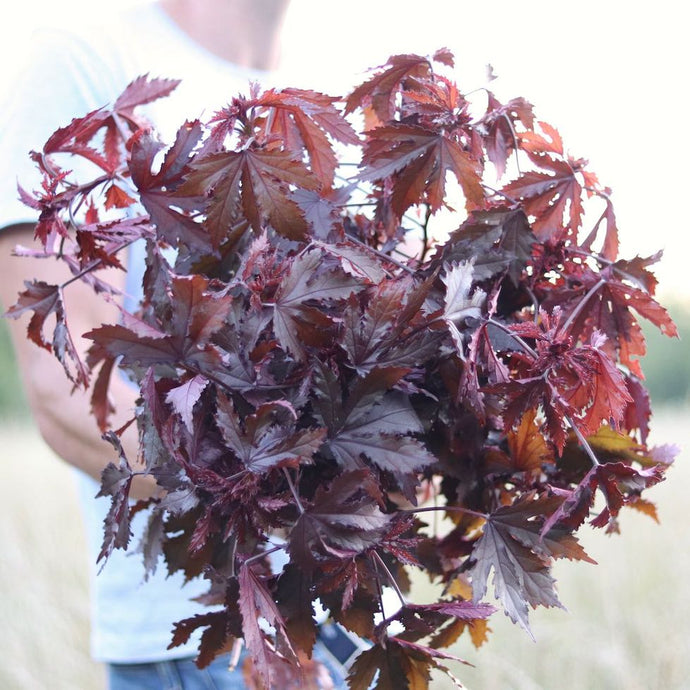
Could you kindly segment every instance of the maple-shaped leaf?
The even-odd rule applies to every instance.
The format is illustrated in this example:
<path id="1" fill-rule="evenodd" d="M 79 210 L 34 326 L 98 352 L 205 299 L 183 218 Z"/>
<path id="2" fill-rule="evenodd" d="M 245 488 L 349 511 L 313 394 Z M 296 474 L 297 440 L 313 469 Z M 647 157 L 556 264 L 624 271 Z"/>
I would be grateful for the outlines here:
<path id="1" fill-rule="evenodd" d="M 440 128 L 457 139 L 470 142 L 472 138 L 472 132 L 468 125 L 466 112 L 469 104 L 467 100 L 460 91 L 454 81 L 436 72 L 432 79 L 410 80 L 401 96 L 399 110 L 399 121 L 406 121 L 416 120 L 421 124 L 432 129 Z M 478 153 L 478 147 L 471 147 L 473 151 Z"/>
<path id="2" fill-rule="evenodd" d="M 346 144 L 359 144 L 359 138 L 349 123 L 334 106 L 338 99 L 313 91 L 291 88 L 279 90 L 270 90 L 261 95 L 256 104 L 275 110 L 271 117 L 267 118 L 270 123 L 270 129 L 268 133 L 271 137 L 278 136 L 291 149 L 305 149 L 313 172 L 325 188 L 332 186 L 334 175 L 338 162 L 336 155 L 329 140 L 329 136 Z"/>
<path id="3" fill-rule="evenodd" d="M 618 258 L 619 246 L 619 231 L 614 208 L 612 202 L 604 193 L 600 193 L 600 197 L 604 198 L 605 206 L 604 211 L 588 235 L 581 244 L 582 250 L 591 251 L 592 246 L 599 236 L 601 228 L 604 228 L 603 239 L 599 253 L 605 259 L 609 261 L 614 261 Z"/>
<path id="4" fill-rule="evenodd" d="M 350 690 L 396 690 L 423 689 L 427 688 L 431 677 L 431 662 L 422 655 L 411 655 L 401 647 L 392 643 L 388 640 L 386 646 L 380 645 L 375 645 L 359 654 L 356 658 L 351 668 L 347 679 Z"/>
<path id="5" fill-rule="evenodd" d="M 348 419 L 342 430 L 329 440 L 329 447 L 344 468 L 362 468 L 362 456 L 365 456 L 378 467 L 402 478 L 408 473 L 422 468 L 435 462 L 435 457 L 428 452 L 420 441 L 400 433 L 400 425 L 393 421 L 402 418 L 408 419 L 411 415 L 412 409 L 400 397 L 389 395 L 365 417 Z"/>
<path id="6" fill-rule="evenodd" d="M 516 180 L 503 187 L 502 194 L 522 201 L 522 207 L 527 215 L 534 217 L 532 228 L 536 236 L 542 240 L 553 238 L 561 239 L 563 228 L 577 232 L 581 223 L 582 211 L 582 188 L 571 166 L 567 163 L 561 163 L 550 173 L 534 171 L 527 171 Z M 564 214 L 569 212 L 571 214 L 564 220 Z"/>
<path id="7" fill-rule="evenodd" d="M 435 51 L 432 57 L 434 61 L 441 63 L 449 67 L 454 67 L 455 63 L 455 57 L 451 49 L 446 47 L 442 47 Z"/>
<path id="8" fill-rule="evenodd" d="M 66 126 L 58 128 L 49 138 L 44 145 L 42 151 L 44 155 L 59 153 L 66 153 L 81 156 L 111 174 L 119 162 L 119 158 L 113 159 L 112 155 L 108 158 L 90 144 L 97 131 L 107 124 L 109 119 L 109 114 L 105 108 L 100 108 L 90 112 L 83 116 L 75 118 Z"/>
<path id="9" fill-rule="evenodd" d="M 422 322 L 424 298 L 430 289 L 431 282 L 417 284 L 407 276 L 400 278 L 378 280 L 375 288 L 367 293 L 366 303 L 363 309 L 357 296 L 352 296 L 345 310 L 343 319 L 342 344 L 352 364 L 360 375 L 364 375 L 376 368 L 412 368 L 420 365 L 438 349 L 441 334 L 437 332 L 432 333 L 416 327 Z"/>
<path id="10" fill-rule="evenodd" d="M 230 296 L 208 292 L 208 279 L 200 275 L 188 276 L 176 276 L 172 275 L 169 284 L 169 295 L 164 315 L 167 333 L 132 315 L 125 315 L 122 324 L 108 325 L 95 329 L 85 335 L 113 355 L 120 354 L 128 364 L 137 363 L 146 366 L 159 363 L 185 363 L 194 371 L 201 369 L 207 370 L 213 366 L 214 351 L 208 349 L 210 340 L 224 325 L 232 300 Z M 220 366 L 220 355 L 215 355 Z"/>
<path id="11" fill-rule="evenodd" d="M 4 315 L 16 319 L 28 310 L 34 312 L 29 322 L 27 332 L 29 339 L 39 346 L 50 351 L 51 347 L 51 341 L 47 340 L 43 332 L 46 319 L 53 313 L 59 315 L 64 314 L 64 306 L 62 298 L 62 292 L 59 286 L 48 284 L 42 281 L 25 281 L 26 290 L 20 294 L 17 303 L 9 308 Z"/>
<path id="12" fill-rule="evenodd" d="M 565 492 L 563 504 L 554 513 L 545 524 L 544 530 L 557 522 L 579 525 L 587 516 L 594 502 L 596 490 L 600 488 L 605 500 L 605 506 L 591 522 L 594 527 L 605 527 L 610 531 L 618 531 L 616 519 L 622 507 L 627 504 L 638 500 L 641 492 L 663 480 L 666 471 L 673 460 L 674 452 L 663 463 L 655 462 L 651 456 L 646 458 L 634 449 L 635 445 L 633 440 L 626 444 L 624 439 L 618 435 L 604 434 L 600 434 L 598 451 L 605 457 L 609 456 L 610 461 L 594 465 L 575 488 Z M 629 462 L 631 457 L 648 466 L 638 469 Z M 614 461 L 616 457 L 626 459 L 623 461 Z"/>
<path id="13" fill-rule="evenodd" d="M 25 281 L 25 289 L 19 296 L 17 303 L 8 309 L 5 316 L 17 318 L 28 311 L 33 311 L 27 327 L 27 337 L 37 345 L 55 354 L 69 379 L 79 386 L 87 386 L 89 379 L 89 370 L 79 354 L 67 321 L 61 286 L 50 285 L 42 281 Z M 47 318 L 53 314 L 55 315 L 55 325 L 53 329 L 52 337 L 49 341 L 44 332 Z"/>
<path id="14" fill-rule="evenodd" d="M 385 620 L 379 627 L 388 626 L 395 620 L 405 628 L 405 636 L 407 640 L 418 640 L 436 632 L 450 621 L 455 622 L 473 623 L 487 618 L 497 610 L 493 606 L 486 604 L 477 604 L 470 601 L 454 599 L 427 604 L 406 603 L 396 613 Z M 437 648 L 443 645 L 431 645 Z"/>
<path id="15" fill-rule="evenodd" d="M 191 431 L 193 424 L 193 412 L 194 406 L 209 383 L 208 379 L 202 376 L 197 375 L 190 378 L 180 385 L 172 389 L 167 393 L 166 400 L 180 416 L 186 427 Z"/>
<path id="16" fill-rule="evenodd" d="M 508 432 L 507 437 L 507 442 L 511 458 L 511 466 L 516 471 L 539 471 L 545 463 L 552 463 L 554 460 L 552 451 L 547 444 L 539 429 L 539 425 L 535 423 L 536 412 L 533 408 L 526 413 L 517 428 Z"/>
<path id="17" fill-rule="evenodd" d="M 557 495 L 535 496 L 534 492 L 528 492 L 510 506 L 501 507 L 490 516 L 495 525 L 499 523 L 514 538 L 546 559 L 566 558 L 570 560 L 583 560 L 593 564 L 595 563 L 586 553 L 572 533 L 569 527 L 552 523 L 547 529 L 543 528 L 551 514 L 560 508 L 563 498 Z"/>
<path id="18" fill-rule="evenodd" d="M 515 98 L 504 104 L 500 103 L 493 92 L 488 92 L 487 111 L 481 120 L 477 123 L 487 131 L 484 135 L 487 158 L 495 165 L 497 176 L 499 180 L 505 173 L 507 160 L 518 145 L 518 136 L 516 130 L 517 121 L 523 124 L 528 130 L 532 129 L 534 121 L 533 105 L 523 98 Z"/>
<path id="19" fill-rule="evenodd" d="M 292 190 L 292 198 L 302 211 L 310 229 L 310 233 L 313 239 L 325 241 L 340 236 L 341 229 L 338 206 L 326 191 L 309 190 L 300 188 Z"/>
<path id="20" fill-rule="evenodd" d="M 104 520 L 104 536 L 102 546 L 96 562 L 107 559 L 115 548 L 126 549 L 129 543 L 132 533 L 130 526 L 129 492 L 133 476 L 134 476 L 119 439 L 114 432 L 107 432 L 104 436 L 113 446 L 119 454 L 118 466 L 111 462 L 105 467 L 102 473 L 101 487 L 96 497 L 111 496 L 111 506 Z"/>
<path id="21" fill-rule="evenodd" d="M 595 331 L 600 331 L 608 339 L 600 344 L 613 360 L 618 357 L 623 365 L 629 367 L 636 376 L 643 378 L 638 358 L 646 353 L 645 339 L 639 324 L 633 315 L 633 310 L 653 324 L 669 337 L 678 337 L 678 329 L 668 312 L 647 290 L 640 287 L 640 283 L 646 287 L 655 287 L 654 279 L 646 268 L 655 258 L 651 257 L 647 261 L 617 263 L 607 267 L 598 275 L 586 271 L 582 276 L 583 286 L 589 293 L 587 308 L 574 319 L 572 329 L 584 340 L 593 336 Z"/>
<path id="22" fill-rule="evenodd" d="M 378 484 L 367 470 L 343 472 L 335 478 L 328 489 L 322 488 L 318 489 L 310 506 L 301 515 L 291 531 L 289 549 L 292 555 L 300 555 L 299 562 L 310 566 L 334 551 L 350 558 L 380 542 L 391 520 L 390 516 L 382 512 L 379 506 L 382 500 Z"/>
<path id="23" fill-rule="evenodd" d="M 474 211 L 464 223 L 450 235 L 439 256 L 439 260 L 447 264 L 453 264 L 472 261 L 474 269 L 474 280 L 483 281 L 506 271 L 514 284 L 518 284 L 521 275 L 532 256 L 532 248 L 536 239 L 522 210 L 507 210 L 501 207 L 483 211 Z"/>
<path id="24" fill-rule="evenodd" d="M 532 229 L 539 240 L 562 239 L 563 232 L 576 233 L 581 226 L 583 213 L 583 185 L 579 176 L 586 162 L 565 156 L 561 139 L 556 129 L 545 123 L 539 123 L 549 138 L 534 132 L 524 132 L 520 138 L 520 146 L 529 153 L 531 159 L 547 172 L 536 170 L 528 170 L 503 187 L 502 191 L 507 197 L 521 201 L 523 209 L 527 215 L 533 217 Z"/>
<path id="25" fill-rule="evenodd" d="M 636 462 L 645 467 L 650 467 L 658 464 L 651 450 L 630 435 L 607 425 L 602 425 L 595 433 L 587 436 L 587 442 L 596 453 L 598 458 L 603 462 L 620 461 Z M 573 451 L 573 440 L 571 439 L 568 450 Z"/>
<path id="26" fill-rule="evenodd" d="M 387 393 L 397 385 L 408 370 L 403 368 L 382 368 L 373 370 L 363 377 L 355 379 L 348 394 L 343 399 L 343 392 L 333 371 L 323 366 L 317 372 L 316 389 L 317 414 L 326 421 L 331 433 L 335 433 L 347 425 L 348 421 L 364 420 L 374 404 L 379 404 Z M 403 433 L 412 430 L 418 431 L 421 427 L 413 409 L 407 407 L 405 399 L 398 410 L 392 409 L 392 422 L 396 430 Z"/>
<path id="27" fill-rule="evenodd" d="M 181 276 L 172 275 L 170 285 L 170 304 L 172 308 L 169 316 L 170 322 L 166 326 L 180 349 L 200 348 L 208 343 L 215 334 L 224 326 L 233 298 L 229 295 L 211 292 L 209 288 L 209 281 L 201 275 Z"/>
<path id="28" fill-rule="evenodd" d="M 530 409 L 525 413 L 517 427 L 508 431 L 506 435 L 506 440 L 509 452 L 505 464 L 505 469 L 515 472 L 541 471 L 544 464 L 552 464 L 554 460 L 553 449 L 547 443 L 536 420 L 537 413 L 535 409 Z"/>
<path id="29" fill-rule="evenodd" d="M 159 389 L 153 367 L 149 367 L 140 381 L 141 404 L 136 408 L 136 413 L 139 435 L 139 441 L 141 453 L 147 471 L 163 466 L 170 457 L 170 452 L 166 447 L 162 439 L 163 429 L 169 417 L 169 408 L 163 403 L 163 394 Z M 175 487 L 167 487 L 167 491 L 175 491 Z"/>
<path id="30" fill-rule="evenodd" d="M 117 113 L 126 117 L 132 117 L 136 108 L 167 96 L 180 84 L 180 80 L 159 78 L 151 78 L 146 74 L 138 77 L 128 84 L 124 90 L 118 97 L 113 104 L 113 108 Z"/>
<path id="31" fill-rule="evenodd" d="M 554 580 L 549 571 L 550 559 L 564 557 L 572 559 L 591 560 L 568 530 L 563 530 L 553 527 L 546 534 L 542 534 L 543 518 L 556 510 L 562 499 L 554 496 L 543 498 L 525 498 L 509 506 L 499 508 L 486 518 L 482 535 L 475 545 L 472 554 L 471 576 L 474 602 L 480 601 L 486 593 L 489 574 L 493 569 L 493 581 L 495 593 L 507 615 L 529 632 L 528 606 L 561 606 L 554 588 Z"/>
<path id="32" fill-rule="evenodd" d="M 247 564 L 242 564 L 238 575 L 239 591 L 238 601 L 243 623 L 244 640 L 256 670 L 269 688 L 276 687 L 274 680 L 277 674 L 277 668 L 286 663 L 285 659 L 268 640 L 268 634 L 261 628 L 260 621 L 265 620 L 274 630 L 281 643 L 282 651 L 289 654 L 291 663 L 295 661 L 295 653 L 290 644 L 284 620 L 264 580 Z"/>
<path id="33" fill-rule="evenodd" d="M 140 199 L 156 227 L 157 235 L 168 243 L 175 246 L 179 240 L 190 246 L 204 247 L 205 243 L 198 223 L 182 211 L 195 208 L 199 202 L 198 197 L 187 198 L 174 194 L 192 160 L 192 154 L 202 135 L 202 129 L 199 121 L 189 121 L 179 128 L 174 144 L 167 150 L 157 171 L 153 171 L 158 156 L 163 147 L 150 132 L 142 130 L 130 140 L 131 155 L 129 167 L 132 179 L 138 190 Z M 212 236 L 215 247 L 220 243 Z"/>
<path id="34" fill-rule="evenodd" d="M 473 262 L 469 261 L 446 267 L 442 280 L 446 288 L 443 309 L 443 318 L 459 351 L 463 353 L 463 335 L 460 331 L 481 318 L 482 313 L 481 309 L 487 296 L 481 289 L 473 289 Z"/>
<path id="35" fill-rule="evenodd" d="M 428 58 L 412 54 L 392 55 L 386 64 L 380 67 L 380 71 L 364 83 L 355 88 L 346 99 L 345 113 L 352 113 L 358 108 L 370 106 L 380 122 L 386 122 L 393 119 L 395 94 L 408 77 L 412 79 L 429 76 L 431 65 Z"/>
<path id="36" fill-rule="evenodd" d="M 310 574 L 308 565 L 301 562 L 298 564 L 289 562 L 282 570 L 277 580 L 276 598 L 291 638 L 305 653 L 311 654 L 317 638 L 318 629 L 314 617 L 314 609 L 312 593 L 313 589 L 313 580 Z"/>
<path id="37" fill-rule="evenodd" d="M 231 636 L 228 630 L 228 613 L 224 609 L 196 615 L 192 617 L 175 623 L 173 630 L 173 637 L 168 649 L 183 645 L 188 642 L 192 634 L 200 628 L 205 628 L 199 640 L 199 654 L 195 661 L 198 668 L 206 668 L 219 654 L 230 652 L 235 638 Z"/>
<path id="38" fill-rule="evenodd" d="M 144 322 L 130 319 L 128 327 L 119 324 L 102 326 L 86 333 L 84 337 L 91 339 L 99 346 L 114 356 L 121 356 L 123 364 L 138 364 L 146 366 L 161 363 L 173 363 L 179 360 L 180 354 L 169 336 L 165 333 L 153 328 Z"/>
<path id="39" fill-rule="evenodd" d="M 275 294 L 273 324 L 276 336 L 283 347 L 298 359 L 303 359 L 305 355 L 304 344 L 320 344 L 327 335 L 333 323 L 327 312 L 314 305 L 321 303 L 329 304 L 335 301 L 347 299 L 352 292 L 360 289 L 360 283 L 333 261 L 326 261 L 327 256 L 317 248 L 299 255 L 288 263 L 287 271 Z"/>
<path id="40" fill-rule="evenodd" d="M 90 401 L 91 411 L 102 434 L 107 430 L 109 416 L 116 410 L 108 394 L 111 376 L 116 366 L 116 358 L 111 355 L 94 343 L 90 348 L 87 357 L 87 365 L 92 372 L 100 362 L 101 366 L 93 383 Z"/>
<path id="41" fill-rule="evenodd" d="M 603 422 L 611 421 L 615 424 L 622 420 L 631 399 L 622 373 L 602 347 L 605 340 L 602 334 L 594 333 L 591 342 L 585 345 L 574 346 L 572 337 L 560 327 L 561 310 L 556 308 L 551 316 L 543 312 L 541 324 L 529 323 L 516 324 L 511 328 L 518 336 L 536 339 L 536 352 L 532 355 L 516 354 L 513 358 L 526 364 L 525 368 L 520 367 L 520 374 L 507 381 L 485 389 L 507 394 L 508 403 L 504 413 L 508 426 L 515 426 L 523 413 L 530 409 L 542 408 L 545 418 L 545 431 L 561 452 L 567 440 L 568 425 L 574 423 L 586 434 L 594 433 Z"/>
<path id="42" fill-rule="evenodd" d="M 407 497 L 412 501 L 416 502 L 414 473 L 437 460 L 414 435 L 422 432 L 421 422 L 404 393 L 389 390 L 398 382 L 406 370 L 398 368 L 376 369 L 370 372 L 356 383 L 346 401 L 342 401 L 341 392 L 328 388 L 317 382 L 317 397 L 315 410 L 329 428 L 328 447 L 340 466 L 347 470 L 356 470 L 366 467 L 365 458 L 380 469 L 392 474 Z"/>
<path id="43" fill-rule="evenodd" d="M 649 295 L 654 295 L 659 281 L 649 268 L 661 260 L 663 253 L 658 251 L 656 254 L 646 257 L 642 257 L 638 256 L 628 260 L 622 259 L 615 261 L 611 267 L 611 272 L 615 275 L 617 279 L 626 284 L 630 284 Z"/>
<path id="44" fill-rule="evenodd" d="M 442 670 L 452 678 L 448 669 L 441 661 L 449 660 L 454 662 L 467 663 L 456 656 L 406 640 L 403 635 L 395 637 L 387 637 L 384 643 L 376 644 L 360 653 L 355 660 L 347 679 L 351 690 L 425 690 L 429 687 L 432 669 Z M 456 680 L 456 685 L 461 687 Z"/>
<path id="45" fill-rule="evenodd" d="M 377 285 L 386 279 L 388 274 L 376 255 L 369 250 L 356 244 L 347 242 L 325 243 L 314 241 L 313 244 L 321 250 L 338 259 L 343 270 L 353 277 L 367 281 Z"/>
<path id="46" fill-rule="evenodd" d="M 597 371 L 592 378 L 589 393 L 591 404 L 580 414 L 576 417 L 578 425 L 585 434 L 592 434 L 601 426 L 602 422 L 612 420 L 615 424 L 621 421 L 628 405 L 632 401 L 622 373 L 606 353 L 600 349 L 605 339 L 601 334 L 595 334 L 592 339 L 591 346 L 588 352 L 595 364 Z"/>
<path id="47" fill-rule="evenodd" d="M 314 454 L 322 444 L 326 434 L 326 429 L 295 430 L 296 414 L 288 404 L 276 402 L 264 404 L 241 422 L 230 401 L 221 394 L 218 399 L 218 406 L 216 420 L 225 441 L 246 468 L 255 473 L 261 473 L 275 467 L 294 465 L 301 463 L 310 463 Z"/>
<path id="48" fill-rule="evenodd" d="M 430 646 L 436 648 L 446 648 L 451 645 L 467 630 L 473 645 L 478 649 L 488 640 L 488 635 L 491 631 L 487 619 L 479 619 L 471 620 L 455 619 L 443 627 L 434 634 L 429 643 Z"/>
<path id="49" fill-rule="evenodd" d="M 468 210 L 481 207 L 484 202 L 484 195 L 480 182 L 481 169 L 477 161 L 454 140 L 443 134 L 415 125 L 402 123 L 382 126 L 369 133 L 363 152 L 360 179 L 364 181 L 392 179 L 392 208 L 398 216 L 402 216 L 409 207 L 421 203 L 428 203 L 433 213 L 437 211 L 444 205 L 447 172 L 452 172 L 462 188 Z"/>
<path id="50" fill-rule="evenodd" d="M 178 189 L 178 194 L 193 196 L 211 194 L 205 223 L 210 235 L 218 240 L 226 235 L 229 229 L 236 224 L 239 216 L 245 216 L 256 233 L 263 231 L 265 222 L 269 224 L 281 235 L 290 239 L 298 240 L 304 238 L 308 228 L 304 213 L 291 195 L 290 186 L 313 191 L 319 188 L 319 181 L 303 163 L 287 151 L 248 148 L 242 151 L 226 151 L 207 155 L 194 161 L 184 183 Z"/>
<path id="51" fill-rule="evenodd" d="M 231 390 L 245 391 L 258 387 L 259 374 L 251 358 L 258 340 L 262 337 L 265 328 L 270 322 L 270 312 L 257 308 L 245 313 L 239 301 L 231 303 L 227 315 L 227 325 L 213 335 L 213 343 L 188 358 L 197 366 L 199 371 L 210 379 L 221 383 Z"/>
<path id="52" fill-rule="evenodd" d="M 106 210 L 116 208 L 120 209 L 130 207 L 136 202 L 122 187 L 112 182 L 105 190 L 105 201 L 104 206 Z"/>
<path id="53" fill-rule="evenodd" d="M 56 153 L 68 153 L 86 158 L 112 176 L 121 164 L 123 159 L 123 145 L 130 134 L 145 126 L 134 113 L 136 108 L 168 95 L 178 85 L 180 81 L 163 79 L 149 79 L 148 75 L 143 75 L 132 81 L 115 101 L 111 108 L 104 107 L 90 112 L 85 116 L 73 120 L 69 125 L 58 130 L 48 139 L 42 151 L 46 155 Z M 96 136 L 102 130 L 102 152 L 96 149 L 92 144 Z"/>

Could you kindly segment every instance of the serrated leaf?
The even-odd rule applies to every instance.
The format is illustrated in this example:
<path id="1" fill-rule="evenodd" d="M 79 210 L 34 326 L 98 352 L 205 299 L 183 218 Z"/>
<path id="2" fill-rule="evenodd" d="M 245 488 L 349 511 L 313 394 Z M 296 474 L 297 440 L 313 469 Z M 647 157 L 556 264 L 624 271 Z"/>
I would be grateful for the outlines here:
<path id="1" fill-rule="evenodd" d="M 394 93 L 406 78 L 412 78 L 428 75 L 430 66 L 427 58 L 417 55 L 411 54 L 407 55 L 396 55 L 389 58 L 388 63 L 380 68 L 381 71 L 373 76 L 366 82 L 354 89 L 347 99 L 345 112 L 349 113 L 366 104 L 370 104 L 380 121 L 387 121 L 392 119 Z"/>
<path id="2" fill-rule="evenodd" d="M 392 205 L 396 213 L 401 217 L 412 205 L 425 201 L 433 212 L 439 211 L 444 202 L 447 172 L 452 172 L 463 189 L 468 210 L 479 207 L 483 204 L 483 194 L 480 183 L 480 169 L 476 160 L 453 140 L 441 134 L 408 124 L 395 124 L 378 128 L 371 133 L 363 154 L 361 179 L 365 181 L 391 178 L 393 187 Z"/>
<path id="3" fill-rule="evenodd" d="M 312 301 L 326 306 L 335 300 L 345 300 L 353 292 L 360 288 L 357 281 L 338 267 L 324 263 L 324 254 L 317 249 L 298 255 L 289 265 L 288 271 L 276 293 L 274 304 L 274 328 L 279 341 L 292 355 L 302 360 L 305 354 L 304 342 L 318 342 L 333 322 L 327 313 L 311 306 Z"/>
<path id="4" fill-rule="evenodd" d="M 457 326 L 468 319 L 479 319 L 481 315 L 481 307 L 487 295 L 481 290 L 472 291 L 474 271 L 473 264 L 471 261 L 448 267 L 442 278 L 446 288 L 443 314 L 446 321 Z"/>
<path id="5" fill-rule="evenodd" d="M 256 575 L 249 565 L 243 565 L 240 569 L 238 577 L 239 587 L 239 594 L 238 601 L 243 623 L 244 640 L 256 669 L 268 687 L 274 687 L 274 679 L 276 675 L 276 668 L 285 663 L 282 658 L 268 642 L 267 635 L 259 625 L 262 618 L 280 634 L 287 644 L 287 639 L 284 620 L 270 594 L 263 579 Z M 291 651 L 294 657 L 294 653 L 288 645 L 285 650 Z"/>
<path id="6" fill-rule="evenodd" d="M 242 422 L 228 399 L 224 395 L 219 395 L 216 421 L 225 441 L 248 470 L 255 473 L 261 473 L 275 467 L 309 463 L 324 441 L 326 434 L 326 429 L 311 429 L 295 431 L 294 420 L 288 424 L 273 416 L 278 403 L 265 404 Z"/>
<path id="7" fill-rule="evenodd" d="M 319 488 L 311 504 L 300 517 L 290 535 L 290 552 L 301 557 L 301 562 L 310 564 L 315 563 L 332 547 L 351 557 L 380 543 L 391 520 L 390 516 L 381 511 L 379 505 L 381 498 L 377 485 L 370 473 L 365 470 L 345 472 L 336 477 L 328 489 Z"/>
<path id="8" fill-rule="evenodd" d="M 512 468 L 516 471 L 537 471 L 541 469 L 543 464 L 554 462 L 553 450 L 549 447 L 539 429 L 539 425 L 535 423 L 536 412 L 533 408 L 525 414 L 517 428 L 508 432 L 507 441 L 512 461 Z"/>
<path id="9" fill-rule="evenodd" d="M 526 499 L 517 502 L 512 506 L 499 508 L 490 515 L 484 525 L 482 535 L 475 545 L 472 554 L 473 565 L 470 570 L 472 581 L 473 599 L 476 603 L 483 598 L 487 589 L 487 582 L 492 569 L 495 594 L 507 615 L 529 632 L 528 606 L 561 606 L 554 588 L 554 580 L 549 571 L 549 565 L 552 558 L 567 557 L 591 561 L 568 530 L 551 528 L 545 535 L 542 530 L 543 520 L 535 520 L 539 516 L 544 518 L 562 504 L 562 499 L 554 497 L 530 500 Z"/>
<path id="10" fill-rule="evenodd" d="M 180 416 L 186 427 L 191 431 L 193 424 L 193 412 L 194 406 L 209 383 L 208 379 L 198 375 L 191 378 L 181 385 L 172 389 L 167 393 L 166 400 Z"/>
<path id="11" fill-rule="evenodd" d="M 131 115 L 136 107 L 152 102 L 168 95 L 180 84 L 179 80 L 155 78 L 151 79 L 148 75 L 142 75 L 130 82 L 125 89 L 114 102 L 114 109 L 124 115 Z"/>
<path id="12" fill-rule="evenodd" d="M 109 432 L 103 436 L 111 443 L 118 453 L 119 457 L 118 466 L 111 462 L 103 469 L 101 484 L 97 497 L 111 496 L 111 505 L 104 519 L 104 536 L 101 548 L 96 562 L 105 561 L 115 548 L 126 549 L 132 535 L 130 524 L 129 495 L 133 474 L 119 439 L 113 432 Z"/>

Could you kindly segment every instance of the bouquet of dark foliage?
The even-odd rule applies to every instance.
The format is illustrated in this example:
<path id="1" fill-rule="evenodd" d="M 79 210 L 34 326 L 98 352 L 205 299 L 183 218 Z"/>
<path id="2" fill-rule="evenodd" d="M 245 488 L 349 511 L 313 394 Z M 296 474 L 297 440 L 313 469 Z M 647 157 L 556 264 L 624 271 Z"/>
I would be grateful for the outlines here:
<path id="1" fill-rule="evenodd" d="M 308 661 L 317 635 L 316 605 L 369 644 L 350 669 L 350 688 L 427 688 L 432 668 L 445 670 L 455 656 L 445 649 L 466 632 L 477 646 L 484 643 L 493 606 L 485 602 L 489 586 L 506 615 L 529 631 L 528 608 L 560 606 L 550 569 L 557 557 L 591 561 L 574 535 L 585 522 L 614 533 L 623 506 L 656 516 L 643 491 L 663 479 L 674 451 L 647 446 L 651 410 L 639 360 L 646 350 L 638 316 L 674 337 L 675 325 L 654 296 L 656 281 L 650 269 L 660 256 L 618 258 L 618 230 L 609 191 L 581 159 L 567 154 L 557 128 L 537 119 L 527 99 L 500 102 L 488 87 L 464 94 L 452 78 L 453 55 L 442 49 L 433 56 L 395 55 L 342 99 L 303 89 L 263 89 L 255 83 L 207 121 L 185 121 L 170 146 L 162 144 L 138 107 L 169 94 L 177 82 L 144 76 L 131 83 L 112 106 L 93 111 L 56 131 L 33 158 L 44 176 L 41 190 L 19 192 L 40 215 L 35 231 L 44 255 L 67 262 L 74 276 L 108 298 L 112 292 L 98 269 L 125 265 L 129 245 L 145 245 L 146 267 L 138 309 L 87 334 L 94 343 L 85 361 L 76 353 L 61 295 L 69 286 L 30 282 L 9 315 L 32 311 L 27 337 L 53 350 L 76 385 L 91 388 L 95 422 L 119 451 L 119 432 L 109 426 L 108 380 L 121 369 L 140 389 L 135 417 L 145 469 L 161 487 L 160 497 L 135 504 L 127 499 L 134 471 L 124 454 L 104 471 L 101 494 L 112 497 L 100 558 L 129 545 L 131 514 L 147 508 L 149 524 L 141 549 L 148 571 L 162 558 L 169 571 L 208 578 L 208 612 L 176 623 L 171 646 L 202 628 L 199 666 L 243 642 L 263 687 L 285 687 L 285 677 L 298 672 L 309 688 Z M 411 574 L 436 584 L 437 601 L 410 601 Z M 74 180 L 70 157 L 86 158 L 98 172 L 89 180 Z M 382 591 L 394 592 L 397 605 L 383 604 Z"/>

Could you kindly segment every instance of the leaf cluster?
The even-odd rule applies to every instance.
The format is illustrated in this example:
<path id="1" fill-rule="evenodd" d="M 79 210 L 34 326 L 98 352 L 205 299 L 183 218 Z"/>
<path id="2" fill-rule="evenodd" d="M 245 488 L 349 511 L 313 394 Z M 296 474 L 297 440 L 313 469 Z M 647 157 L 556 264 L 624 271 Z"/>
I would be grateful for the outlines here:
<path id="1" fill-rule="evenodd" d="M 76 385 L 91 386 L 95 422 L 118 450 L 121 461 L 104 472 L 102 494 L 112 496 L 101 557 L 129 545 L 132 512 L 148 509 L 149 525 L 140 549 L 149 572 L 163 560 L 168 571 L 208 578 L 211 612 L 177 623 L 171 644 L 180 644 L 201 627 L 200 666 L 242 639 L 265 687 L 278 687 L 295 674 L 310 683 L 309 658 L 318 633 L 315 604 L 370 645 L 352 665 L 351 688 L 427 688 L 430 671 L 454 657 L 443 650 L 467 629 L 476 645 L 484 642 L 492 606 L 484 602 L 493 572 L 493 592 L 507 616 L 529 630 L 528 608 L 560 605 L 550 571 L 555 558 L 590 560 L 574 536 L 584 522 L 616 532 L 619 510 L 627 506 L 655 514 L 643 491 L 663 479 L 674 449 L 647 447 L 651 411 L 639 359 L 646 352 L 640 316 L 674 337 L 676 325 L 655 298 L 654 257 L 618 258 L 618 230 L 610 194 L 583 160 L 568 154 L 555 127 L 539 120 L 523 97 L 502 104 L 488 88 L 465 94 L 453 80 L 453 55 L 442 49 L 432 57 L 395 55 L 344 99 L 306 90 L 251 87 L 206 121 L 185 121 L 169 146 L 134 111 L 174 89 L 175 82 L 141 77 L 114 103 L 60 128 L 33 157 L 43 174 L 43 188 L 20 194 L 40 215 L 36 233 L 43 255 L 67 262 L 73 277 L 110 296 L 99 269 L 126 266 L 125 252 L 141 246 L 147 266 L 137 309 L 86 334 L 94 343 L 85 362 L 77 354 L 62 297 L 69 284 L 28 283 L 9 316 L 31 312 L 27 337 L 55 353 Z M 146 505 L 127 502 L 134 471 L 110 425 L 109 380 L 120 369 L 140 389 L 136 416 L 142 461 L 163 492 Z M 419 569 L 444 589 L 438 602 L 409 602 L 410 569 Z M 87 158 L 97 169 L 92 179 L 74 180 L 68 168 L 72 156 Z M 454 229 L 445 235 L 437 219 L 450 214 Z M 399 598 L 398 608 L 383 602 L 386 588 Z"/>

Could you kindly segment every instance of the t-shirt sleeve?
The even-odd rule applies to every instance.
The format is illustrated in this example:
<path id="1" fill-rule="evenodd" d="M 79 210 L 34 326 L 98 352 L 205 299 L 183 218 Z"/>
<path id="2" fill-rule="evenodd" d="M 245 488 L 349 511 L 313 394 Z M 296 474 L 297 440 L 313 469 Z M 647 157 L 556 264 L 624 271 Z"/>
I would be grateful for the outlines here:
<path id="1" fill-rule="evenodd" d="M 0 110 L 3 118 L 2 133 L 0 137 L 0 228 L 37 220 L 37 213 L 20 200 L 18 185 L 30 193 L 41 188 L 41 176 L 30 156 L 30 151 L 40 151 L 47 140 L 54 131 L 93 110 L 109 104 L 123 89 L 123 77 L 116 58 L 107 45 L 92 45 L 80 35 L 56 29 L 40 29 L 33 34 L 31 44 L 25 52 L 25 63 L 18 68 L 14 79 L 1 97 Z M 64 158 L 60 163 L 65 170 L 74 170 L 76 176 L 75 159 Z"/>

